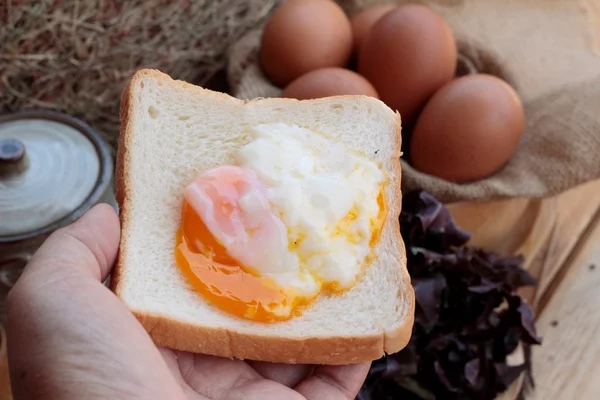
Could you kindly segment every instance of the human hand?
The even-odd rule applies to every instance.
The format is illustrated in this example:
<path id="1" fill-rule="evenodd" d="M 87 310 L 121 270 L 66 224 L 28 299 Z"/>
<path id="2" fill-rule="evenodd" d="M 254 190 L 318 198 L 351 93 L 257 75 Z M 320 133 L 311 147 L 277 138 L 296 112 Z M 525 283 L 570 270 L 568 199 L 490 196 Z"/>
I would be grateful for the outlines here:
<path id="1" fill-rule="evenodd" d="M 369 364 L 345 366 L 329 366 L 287 365 L 240 361 L 180 352 L 156 347 L 146 332 L 122 302 L 102 283 L 111 271 L 117 255 L 120 233 L 118 217 L 110 206 L 100 205 L 92 209 L 77 222 L 52 234 L 34 256 L 8 297 L 8 352 L 14 400 L 46 398 L 56 400 L 87 399 L 217 399 L 221 400 L 310 399 L 354 399 L 368 372 Z"/>

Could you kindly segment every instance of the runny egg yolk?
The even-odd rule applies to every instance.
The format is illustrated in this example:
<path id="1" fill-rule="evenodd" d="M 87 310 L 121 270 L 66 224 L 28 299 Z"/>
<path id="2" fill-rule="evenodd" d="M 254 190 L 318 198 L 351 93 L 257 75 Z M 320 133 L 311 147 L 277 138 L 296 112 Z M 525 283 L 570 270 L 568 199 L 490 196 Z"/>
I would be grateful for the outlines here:
<path id="1" fill-rule="evenodd" d="M 181 228 L 177 235 L 176 260 L 177 264 L 193 287 L 209 301 L 225 311 L 240 317 L 266 322 L 278 319 L 275 314 L 270 310 L 273 306 L 287 304 L 293 300 L 269 278 L 258 277 L 243 269 L 236 260 L 230 257 L 225 249 L 211 234 L 202 220 L 186 200 L 183 205 Z"/>
<path id="2" fill-rule="evenodd" d="M 236 316 L 260 322 L 272 322 L 286 320 L 300 314 L 302 309 L 316 298 L 320 291 L 327 290 L 334 292 L 341 291 L 335 283 L 319 283 L 320 290 L 308 297 L 290 288 L 281 286 L 271 277 L 260 274 L 240 261 L 240 257 L 233 257 L 225 244 L 215 237 L 208 225 L 220 229 L 221 238 L 228 241 L 229 247 L 239 254 L 260 252 L 263 243 L 277 236 L 277 227 L 286 229 L 269 205 L 256 200 L 260 205 L 250 213 L 243 210 L 244 199 L 250 192 L 259 197 L 265 190 L 259 187 L 260 183 L 253 174 L 238 167 L 226 166 L 213 170 L 197 179 L 194 184 L 202 186 L 203 203 L 194 200 L 193 190 L 187 193 L 183 203 L 181 223 L 176 240 L 175 261 L 192 287 L 208 301 L 217 307 Z M 386 214 L 384 198 L 381 190 L 378 199 L 379 213 L 371 228 L 372 235 L 369 241 L 371 246 L 378 242 Z M 342 235 L 349 230 L 349 226 L 357 217 L 357 211 L 353 207 L 334 229 L 334 235 Z M 201 214 L 210 216 L 210 223 L 206 223 Z M 203 205 L 208 209 L 198 213 L 198 208 Z M 280 312 L 283 308 L 291 312 Z"/>
<path id="3" fill-rule="evenodd" d="M 268 322 L 287 319 L 273 310 L 282 307 L 294 309 L 307 301 L 283 290 L 269 277 L 262 277 L 250 268 L 242 266 L 240 262 L 231 256 L 223 244 L 218 241 L 189 201 L 185 199 L 183 203 L 181 225 L 177 235 L 175 256 L 177 264 L 193 287 L 209 301 L 225 311 L 243 318 L 264 322 Z M 252 248 L 252 231 L 260 231 L 256 225 L 243 221 L 244 217 L 239 207 L 240 197 L 246 187 L 257 187 L 259 183 L 253 175 L 238 168 L 226 166 L 209 172 L 198 179 L 203 187 L 212 209 L 212 220 L 223 233 L 247 246 Z M 246 240 L 240 240 L 239 226 L 245 229 Z"/>

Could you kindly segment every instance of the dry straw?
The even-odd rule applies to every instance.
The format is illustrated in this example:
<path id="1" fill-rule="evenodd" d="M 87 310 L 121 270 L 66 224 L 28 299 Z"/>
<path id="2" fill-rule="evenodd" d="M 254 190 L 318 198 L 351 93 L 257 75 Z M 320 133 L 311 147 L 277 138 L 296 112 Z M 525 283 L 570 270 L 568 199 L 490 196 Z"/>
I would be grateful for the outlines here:
<path id="1" fill-rule="evenodd" d="M 67 112 L 86 121 L 101 131 L 114 147 L 118 130 L 118 110 L 120 93 L 126 81 L 140 67 L 157 68 L 177 78 L 203 85 L 223 66 L 225 50 L 242 34 L 266 16 L 278 0 L 251 1 L 240 0 L 1 0 L 0 5 L 0 111 L 11 111 L 24 108 L 40 107 Z"/>

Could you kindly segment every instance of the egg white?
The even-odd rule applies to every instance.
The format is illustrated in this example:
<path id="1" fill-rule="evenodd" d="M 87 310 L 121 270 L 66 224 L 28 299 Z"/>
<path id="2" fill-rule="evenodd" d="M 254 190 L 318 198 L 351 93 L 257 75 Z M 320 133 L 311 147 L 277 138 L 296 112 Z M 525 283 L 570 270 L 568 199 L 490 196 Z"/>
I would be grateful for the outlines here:
<path id="1" fill-rule="evenodd" d="M 356 281 L 371 250 L 371 240 L 374 228 L 378 230 L 378 218 L 380 211 L 378 197 L 383 189 L 385 176 L 377 164 L 358 152 L 350 150 L 340 143 L 328 138 L 324 134 L 296 126 L 282 123 L 256 125 L 249 132 L 251 141 L 238 150 L 235 160 L 235 165 L 253 170 L 267 187 L 268 200 L 287 228 L 287 248 L 276 249 L 280 257 L 273 257 L 273 252 L 263 251 L 256 265 L 250 266 L 262 276 L 270 277 L 286 290 L 302 297 L 315 297 L 324 285 L 333 285 L 340 289 L 349 288 Z M 249 200 L 239 202 L 248 214 L 252 213 L 253 202 Z"/>

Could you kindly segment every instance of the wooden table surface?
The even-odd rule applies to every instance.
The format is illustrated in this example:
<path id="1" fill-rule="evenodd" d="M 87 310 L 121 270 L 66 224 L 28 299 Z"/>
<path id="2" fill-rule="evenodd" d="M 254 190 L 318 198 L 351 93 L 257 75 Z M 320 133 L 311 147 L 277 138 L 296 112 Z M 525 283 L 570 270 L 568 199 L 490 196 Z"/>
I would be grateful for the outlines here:
<path id="1" fill-rule="evenodd" d="M 525 398 L 545 400 L 563 399 L 592 400 L 600 399 L 600 310 L 600 261 L 600 180 L 576 188 L 551 199 L 537 200 L 514 199 L 491 203 L 472 204 L 466 203 L 450 207 L 459 224 L 474 233 L 473 244 L 499 252 L 520 253 L 526 256 L 525 267 L 539 280 L 536 289 L 524 290 L 522 294 L 535 308 L 538 332 L 543 338 L 543 345 L 533 349 L 533 370 L 536 386 Z M 500 400 L 514 400 L 518 388 L 501 396 Z"/>
<path id="2" fill-rule="evenodd" d="M 559 197 L 558 217 L 546 263 L 551 266 L 553 272 L 544 274 L 540 285 L 545 291 L 538 303 L 537 328 L 543 339 L 543 345 L 535 350 L 533 364 L 536 388 L 530 398 L 539 399 L 600 399 L 600 311 L 600 266 L 600 182 L 593 182 Z"/>
<path id="3" fill-rule="evenodd" d="M 537 288 L 523 290 L 522 294 L 535 308 L 538 332 L 543 338 L 543 345 L 533 349 L 533 370 L 537 388 L 526 397 L 533 399 L 600 399 L 600 312 L 596 311 L 600 306 L 600 180 L 583 185 L 553 198 L 540 200 L 513 199 L 505 201 L 481 203 L 466 203 L 449 206 L 458 223 L 474 234 L 471 244 L 503 253 L 519 253 L 526 256 L 525 266 L 538 281 Z M 499 400 L 514 400 L 519 388 L 515 386 L 510 392 L 503 395 Z"/>

